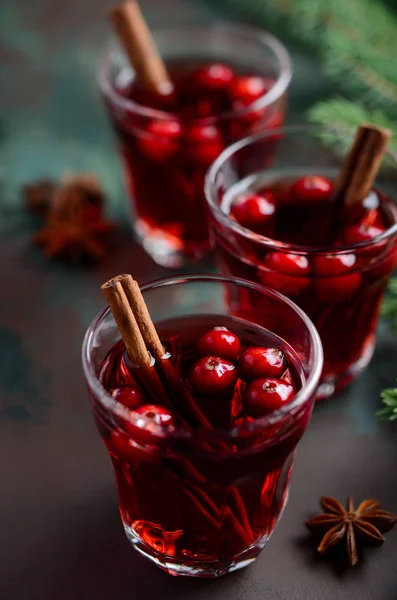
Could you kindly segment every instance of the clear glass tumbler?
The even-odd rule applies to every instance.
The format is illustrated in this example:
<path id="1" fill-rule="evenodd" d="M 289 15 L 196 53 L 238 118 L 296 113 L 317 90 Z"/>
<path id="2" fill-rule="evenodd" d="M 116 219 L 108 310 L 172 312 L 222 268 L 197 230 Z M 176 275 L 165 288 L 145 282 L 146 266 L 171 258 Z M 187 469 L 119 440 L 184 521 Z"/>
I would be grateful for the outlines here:
<path id="1" fill-rule="evenodd" d="M 236 102 L 233 109 L 210 116 L 182 116 L 178 111 L 149 107 L 146 94 L 140 94 L 140 103 L 131 99 L 126 91 L 133 81 L 134 75 L 123 54 L 115 50 L 107 54 L 101 62 L 99 72 L 99 85 L 118 140 L 124 171 L 125 184 L 131 205 L 133 227 L 137 238 L 156 262 L 170 268 L 178 268 L 188 260 L 201 258 L 209 250 L 207 220 L 203 186 L 205 172 L 211 163 L 227 145 L 251 133 L 279 127 L 284 121 L 287 89 L 291 78 L 291 69 L 288 53 L 279 41 L 266 32 L 236 25 L 215 25 L 206 27 L 184 27 L 154 31 L 154 39 L 172 75 L 176 64 L 194 68 L 197 64 L 222 63 L 233 67 L 238 73 L 247 74 L 255 73 L 270 82 L 267 90 L 253 103 Z M 209 99 L 203 99 L 204 114 Z"/>
<path id="2" fill-rule="evenodd" d="M 335 217 L 335 205 L 332 201 L 332 193 L 325 202 L 309 205 L 306 213 L 300 196 L 291 192 L 291 183 L 307 175 L 322 176 L 333 182 L 340 171 L 345 152 L 352 144 L 353 139 L 339 132 L 310 126 L 291 126 L 272 133 L 254 135 L 233 145 L 224 151 L 210 169 L 206 181 L 206 195 L 211 215 L 211 237 L 216 250 L 221 272 L 264 284 L 288 296 L 306 312 L 317 328 L 324 348 L 324 367 L 318 397 L 325 398 L 344 387 L 366 367 L 373 353 L 379 308 L 389 278 L 397 264 L 396 238 L 397 234 L 397 214 L 395 198 L 396 157 L 390 153 L 386 154 L 373 191 L 367 199 L 366 219 L 376 219 L 381 210 L 389 224 L 373 238 L 349 243 L 341 239 L 334 248 L 324 243 L 329 225 Z M 271 189 L 276 201 L 276 229 L 280 214 L 289 238 L 317 240 L 309 245 L 282 242 L 259 234 L 241 225 L 229 215 L 226 206 L 241 193 Z"/>
<path id="3" fill-rule="evenodd" d="M 269 336 L 276 337 L 287 354 L 293 354 L 301 375 L 301 386 L 291 403 L 268 415 L 249 422 L 236 422 L 225 428 L 193 428 L 182 425 L 166 432 L 159 424 L 157 432 L 137 426 L 136 416 L 106 391 L 102 384 L 103 364 L 112 372 L 112 351 L 121 337 L 108 307 L 98 314 L 86 332 L 82 351 L 83 365 L 95 420 L 113 463 L 119 495 L 121 517 L 128 540 L 142 554 L 170 574 L 200 577 L 215 577 L 246 566 L 257 557 L 273 532 L 287 501 L 290 478 L 296 447 L 308 424 L 322 367 L 322 351 L 320 339 L 313 325 L 306 315 L 288 299 L 274 291 L 247 281 L 211 275 L 192 275 L 161 280 L 142 287 L 142 292 L 161 338 L 169 338 L 169 333 L 178 333 L 178 324 L 183 323 L 186 330 L 193 329 L 198 319 L 219 319 L 223 324 L 229 320 L 243 332 L 255 331 L 260 341 L 266 342 Z M 249 308 L 252 304 L 262 307 L 263 312 L 258 326 Z"/>

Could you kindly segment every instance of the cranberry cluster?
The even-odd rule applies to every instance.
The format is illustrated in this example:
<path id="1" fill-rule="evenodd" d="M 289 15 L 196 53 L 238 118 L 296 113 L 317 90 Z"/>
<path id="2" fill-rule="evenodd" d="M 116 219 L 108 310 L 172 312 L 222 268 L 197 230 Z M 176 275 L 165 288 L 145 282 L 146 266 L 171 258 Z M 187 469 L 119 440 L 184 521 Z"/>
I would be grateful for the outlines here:
<path id="1" fill-rule="evenodd" d="M 292 400 L 296 392 L 285 354 L 278 348 L 273 346 L 263 347 L 250 346 L 242 347 L 238 336 L 224 327 L 214 327 L 199 339 L 193 360 L 188 357 L 186 372 L 182 376 L 198 403 L 204 398 L 209 398 L 213 405 L 225 403 L 229 405 L 237 388 L 243 402 L 238 412 L 239 423 L 245 417 L 256 419 L 278 409 Z M 165 434 L 174 428 L 175 422 L 173 414 L 162 406 L 147 403 L 144 394 L 140 388 L 131 385 L 111 390 L 111 394 L 113 398 L 131 411 L 131 418 L 125 421 L 126 434 L 114 430 L 111 434 L 113 446 L 119 454 L 134 460 L 141 460 L 145 455 L 140 449 L 139 445 L 159 444 L 160 436 L 159 425 Z M 231 424 L 229 420 L 224 425 Z M 217 407 L 213 406 L 215 413 Z"/>
<path id="2" fill-rule="evenodd" d="M 169 113 L 169 118 L 155 118 L 139 125 L 144 127 L 138 141 L 140 151 L 154 162 L 165 162 L 181 151 L 199 165 L 207 166 L 216 159 L 227 143 L 250 133 L 259 121 L 268 120 L 273 121 L 266 127 L 277 127 L 281 122 L 281 118 L 265 108 L 253 108 L 247 112 L 243 111 L 265 94 L 275 84 L 273 79 L 257 75 L 238 75 L 234 69 L 222 63 L 213 63 L 193 69 L 170 69 L 174 87 L 173 93 L 168 96 L 159 96 L 142 88 L 136 81 L 129 88 L 119 89 L 118 92 L 127 96 L 139 104 Z M 215 117 L 230 113 L 230 118 L 220 119 L 218 124 L 206 121 L 209 117 Z M 232 113 L 239 111 L 237 117 L 232 119 Z"/>
<path id="3" fill-rule="evenodd" d="M 244 416 L 258 418 L 278 409 L 293 398 L 295 394 L 295 388 L 287 367 L 287 360 L 282 351 L 276 347 L 262 347 L 248 346 L 242 350 L 239 338 L 225 327 L 215 327 L 202 336 L 197 345 L 198 352 L 201 356 L 189 367 L 188 380 L 194 392 L 199 395 L 210 396 L 216 401 L 230 396 L 238 383 L 242 385 L 241 389 L 242 407 L 238 417 Z"/>
<path id="4" fill-rule="evenodd" d="M 385 249 L 386 242 L 372 245 L 355 253 L 337 254 L 338 247 L 369 241 L 383 233 L 387 227 L 380 209 L 378 195 L 372 191 L 361 205 L 347 215 L 342 227 L 336 232 L 331 229 L 334 219 L 335 207 L 332 182 L 326 178 L 318 175 L 303 177 L 285 186 L 277 185 L 264 189 L 257 193 L 249 193 L 237 196 L 230 207 L 230 216 L 243 226 L 259 234 L 278 240 L 308 246 L 313 235 L 320 235 L 320 245 L 329 247 L 329 253 L 319 253 L 309 261 L 304 252 L 298 253 L 279 251 L 267 251 L 261 259 L 263 267 L 260 271 L 260 276 L 263 283 L 288 295 L 296 295 L 306 290 L 313 281 L 317 298 L 326 300 L 350 297 L 359 289 L 362 279 L 362 269 L 366 267 L 369 259 L 376 257 Z M 393 269 L 393 265 L 386 262 L 382 265 L 386 273 Z M 304 230 L 304 221 L 310 226 L 311 231 Z M 395 253 L 391 252 L 391 260 L 396 261 Z"/>

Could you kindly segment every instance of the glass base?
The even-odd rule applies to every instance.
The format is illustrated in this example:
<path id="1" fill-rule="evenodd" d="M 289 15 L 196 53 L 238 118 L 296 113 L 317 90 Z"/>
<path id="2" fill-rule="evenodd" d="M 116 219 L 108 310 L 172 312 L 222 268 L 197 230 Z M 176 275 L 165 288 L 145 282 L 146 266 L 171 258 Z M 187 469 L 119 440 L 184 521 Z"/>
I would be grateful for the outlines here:
<path id="1" fill-rule="evenodd" d="M 202 258 L 210 252 L 209 242 L 205 241 L 193 247 L 193 243 L 191 243 L 192 248 L 188 248 L 180 238 L 160 228 L 156 229 L 149 226 L 141 219 L 133 220 L 133 229 L 138 242 L 158 265 L 172 269 L 178 269 Z"/>
<path id="2" fill-rule="evenodd" d="M 346 370 L 341 373 L 333 374 L 328 374 L 323 378 L 321 378 L 319 387 L 316 396 L 316 401 L 324 400 L 341 391 L 345 388 L 364 371 L 372 358 L 375 346 L 375 336 L 372 334 L 365 344 L 363 352 L 360 358 L 354 363 L 349 366 Z"/>
<path id="3" fill-rule="evenodd" d="M 285 494 L 284 502 L 274 527 L 270 533 L 263 536 L 248 548 L 238 555 L 232 558 L 222 561 L 191 561 L 187 560 L 182 563 L 171 556 L 158 553 L 144 542 L 129 525 L 123 523 L 124 529 L 128 540 L 139 553 L 147 558 L 158 567 L 173 576 L 183 576 L 214 579 L 219 577 L 246 567 L 255 561 L 274 532 L 283 514 L 289 498 L 289 488 Z"/>

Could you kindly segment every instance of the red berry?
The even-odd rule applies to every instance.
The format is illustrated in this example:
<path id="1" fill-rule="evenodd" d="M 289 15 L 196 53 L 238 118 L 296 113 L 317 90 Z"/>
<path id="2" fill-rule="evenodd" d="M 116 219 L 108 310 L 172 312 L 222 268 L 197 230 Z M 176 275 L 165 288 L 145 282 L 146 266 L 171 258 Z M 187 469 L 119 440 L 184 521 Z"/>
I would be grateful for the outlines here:
<path id="1" fill-rule="evenodd" d="M 279 292 L 288 296 L 294 296 L 298 295 L 308 288 L 311 280 L 307 277 L 287 275 L 285 274 L 263 269 L 258 269 L 258 275 L 261 282 L 265 285 Z"/>
<path id="2" fill-rule="evenodd" d="M 274 80 L 270 78 L 266 78 L 258 76 L 242 76 L 235 79 L 230 88 L 230 94 L 233 100 L 240 102 L 245 106 L 250 104 L 265 94 L 274 84 Z"/>
<path id="3" fill-rule="evenodd" d="M 312 261 L 314 271 L 317 275 L 328 276 L 345 274 L 355 266 L 356 260 L 356 255 L 351 253 L 347 254 L 328 254 L 315 256 Z"/>
<path id="4" fill-rule="evenodd" d="M 206 90 L 219 90 L 228 87 L 235 78 L 235 72 L 229 67 L 221 63 L 213 63 L 199 68 L 193 75 L 194 82 Z"/>
<path id="5" fill-rule="evenodd" d="M 346 244 L 354 244 L 369 241 L 383 233 L 385 229 L 376 225 L 369 225 L 361 223 L 356 225 L 351 226 L 344 232 L 343 239 Z"/>
<path id="6" fill-rule="evenodd" d="M 159 453 L 159 448 L 155 446 L 143 445 L 138 444 L 127 435 L 124 433 L 113 431 L 110 437 L 109 448 L 110 452 L 120 459 L 130 462 L 155 462 Z"/>
<path id="7" fill-rule="evenodd" d="M 144 397 L 142 393 L 138 388 L 132 387 L 123 387 L 111 390 L 110 394 L 116 401 L 122 404 L 126 407 L 131 409 L 135 409 L 144 403 Z"/>
<path id="8" fill-rule="evenodd" d="M 218 129 L 212 125 L 192 125 L 186 132 L 186 138 L 188 146 L 188 151 L 194 160 L 207 165 L 211 164 L 219 155 L 222 152 L 223 148 L 222 138 Z"/>
<path id="9" fill-rule="evenodd" d="M 203 335 L 199 340 L 197 345 L 198 351 L 201 355 L 215 355 L 231 361 L 236 359 L 240 351 L 240 340 L 236 335 L 225 327 L 215 327 Z"/>
<path id="10" fill-rule="evenodd" d="M 280 349 L 273 347 L 248 347 L 241 355 L 238 362 L 239 376 L 246 381 L 251 381 L 255 379 L 266 377 L 279 377 L 283 374 L 285 358 L 283 353 Z"/>
<path id="11" fill-rule="evenodd" d="M 231 207 L 230 213 L 243 227 L 250 228 L 257 228 L 265 224 L 271 219 L 275 212 L 276 208 L 276 202 L 274 196 L 271 191 L 265 191 L 260 194 L 247 194 L 239 195 L 234 201 Z"/>
<path id="12" fill-rule="evenodd" d="M 316 296 L 322 301 L 341 300 L 345 300 L 354 295 L 360 287 L 361 281 L 361 273 L 349 273 L 347 274 L 338 276 L 324 277 L 314 279 Z"/>
<path id="13" fill-rule="evenodd" d="M 310 271 L 309 261 L 306 257 L 298 254 L 278 252 L 273 252 L 266 255 L 265 264 L 269 269 L 290 275 L 307 275 Z"/>
<path id="14" fill-rule="evenodd" d="M 179 122 L 168 120 L 154 120 L 147 125 L 146 130 L 142 133 L 142 137 L 138 138 L 138 143 L 140 150 L 144 153 L 151 159 L 157 162 L 165 161 L 172 157 L 178 150 L 178 142 L 182 132 L 182 128 Z"/>
<path id="15" fill-rule="evenodd" d="M 245 412 L 250 416 L 256 418 L 260 417 L 280 408 L 284 405 L 291 401 L 295 394 L 294 386 L 280 379 L 272 378 L 262 378 L 249 383 L 244 394 L 244 404 Z"/>
<path id="16" fill-rule="evenodd" d="M 291 192 L 296 200 L 306 203 L 315 203 L 327 200 L 331 197 L 332 189 L 333 189 L 332 184 L 329 180 L 324 177 L 317 175 L 303 177 L 295 182 L 291 187 Z"/>
<path id="17" fill-rule="evenodd" d="M 211 356 L 207 356 L 199 359 L 193 364 L 189 371 L 189 380 L 194 390 L 200 394 L 206 395 L 213 394 L 226 394 L 232 391 L 236 383 L 238 374 L 235 365 L 223 358 Z"/>
<path id="18" fill-rule="evenodd" d="M 146 404 L 141 406 L 131 413 L 131 419 L 125 424 L 126 428 L 133 438 L 135 440 L 140 443 L 148 443 L 150 444 L 161 441 L 162 438 L 166 437 L 167 430 L 171 431 L 174 426 L 174 417 L 168 410 L 160 406 L 152 404 Z"/>

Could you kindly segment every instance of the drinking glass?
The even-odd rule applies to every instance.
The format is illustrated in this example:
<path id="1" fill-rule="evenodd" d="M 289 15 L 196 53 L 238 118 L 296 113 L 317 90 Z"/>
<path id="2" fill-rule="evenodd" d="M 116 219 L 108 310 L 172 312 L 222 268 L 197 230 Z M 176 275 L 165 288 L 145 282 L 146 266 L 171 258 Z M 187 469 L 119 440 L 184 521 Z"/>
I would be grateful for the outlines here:
<path id="1" fill-rule="evenodd" d="M 231 146 L 223 152 L 209 170 L 206 181 L 206 195 L 211 216 L 210 221 L 211 237 L 216 251 L 221 272 L 264 284 L 285 294 L 301 307 L 314 323 L 320 335 L 324 351 L 324 368 L 318 393 L 318 398 L 325 398 L 342 389 L 366 367 L 373 353 L 379 309 L 388 281 L 396 265 L 397 212 L 394 201 L 395 195 L 396 157 L 387 152 L 375 184 L 378 201 L 388 214 L 389 227 L 376 238 L 353 244 L 339 242 L 337 247 L 324 246 L 323 239 L 331 221 L 335 216 L 335 203 L 322 203 L 305 214 L 299 200 L 285 194 L 279 182 L 295 180 L 307 175 L 320 175 L 334 181 L 340 171 L 344 155 L 353 142 L 352 138 L 341 132 L 314 126 L 291 126 L 274 132 L 254 135 Z M 315 234 L 318 244 L 308 246 L 281 242 L 258 234 L 242 226 L 225 212 L 224 208 L 232 196 L 245 191 L 270 187 L 275 184 L 276 210 L 289 212 L 288 225 L 290 237 L 296 231 L 302 239 L 304 230 L 311 239 Z M 309 266 L 302 275 L 285 268 L 286 255 L 304 258 Z M 331 268 L 337 256 L 347 268 Z M 330 268 L 320 270 L 321 263 Z"/>
<path id="2" fill-rule="evenodd" d="M 99 377 L 104 360 L 109 361 L 109 352 L 121 338 L 110 310 L 106 308 L 97 315 L 89 327 L 83 343 L 82 360 L 94 417 L 113 464 L 119 496 L 121 518 L 128 539 L 139 552 L 170 574 L 203 577 L 215 577 L 245 566 L 255 560 L 267 542 L 280 518 L 287 501 L 290 478 L 296 447 L 308 424 L 322 367 L 322 348 L 316 329 L 303 311 L 282 295 L 257 284 L 233 278 L 208 275 L 191 275 L 160 280 L 143 286 L 142 293 L 160 336 L 180 319 L 193 327 L 196 319 L 219 317 L 223 321 L 231 318 L 244 332 L 254 328 L 265 344 L 269 334 L 276 336 L 287 355 L 294 355 L 302 377 L 302 386 L 290 403 L 264 417 L 218 429 L 179 427 L 165 433 L 159 428 L 157 439 L 150 430 L 150 444 L 144 443 L 138 435 L 134 414 L 123 407 L 102 386 Z M 253 304 L 261 305 L 263 312 L 259 324 L 253 318 L 249 307 Z"/>
<path id="3" fill-rule="evenodd" d="M 105 104 L 117 138 L 123 165 L 125 184 L 131 209 L 133 229 L 138 240 L 157 263 L 170 268 L 178 268 L 191 259 L 200 259 L 209 249 L 206 209 L 203 188 L 204 175 L 210 164 L 226 145 L 253 132 L 279 127 L 283 122 L 291 70 L 289 56 L 282 44 L 269 33 L 238 25 L 214 25 L 205 27 L 184 27 L 154 31 L 154 38 L 161 54 L 172 73 L 172 65 L 182 60 L 184 65 L 218 62 L 233 66 L 238 73 L 256 73 L 273 81 L 271 88 L 257 100 L 247 106 L 242 105 L 218 115 L 201 118 L 182 119 L 176 114 L 133 102 L 123 93 L 126 83 L 134 78 L 124 54 L 116 50 L 110 51 L 101 62 L 99 72 L 99 83 Z M 219 132 L 219 139 L 207 139 L 199 134 L 204 129 L 205 135 Z"/>

